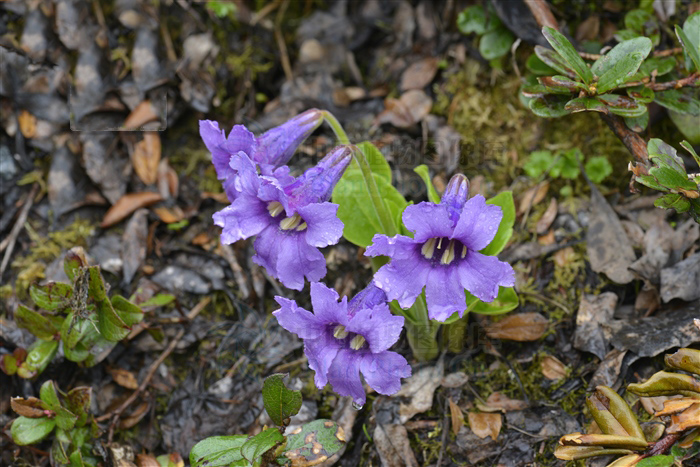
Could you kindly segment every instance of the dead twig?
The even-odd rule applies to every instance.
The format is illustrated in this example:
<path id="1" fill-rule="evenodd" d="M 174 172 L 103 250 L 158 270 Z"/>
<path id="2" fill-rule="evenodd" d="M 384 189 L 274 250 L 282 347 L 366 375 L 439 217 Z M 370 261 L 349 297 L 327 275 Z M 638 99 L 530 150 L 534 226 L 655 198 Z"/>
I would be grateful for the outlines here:
<path id="1" fill-rule="evenodd" d="M 621 117 L 610 114 L 601 114 L 599 115 L 619 139 L 620 139 L 637 161 L 646 164 L 648 163 L 648 158 L 647 145 L 644 139 L 637 133 L 629 129 Z"/>
<path id="2" fill-rule="evenodd" d="M 6 248 L 0 267 L 0 276 L 3 274 L 8 264 L 13 251 L 18 236 L 27 219 L 30 210 L 34 202 L 35 197 L 39 188 L 39 185 L 35 183 L 24 202 L 24 204 L 10 233 L 0 246 L 0 251 Z"/>
<path id="3" fill-rule="evenodd" d="M 435 467 L 441 467 L 444 455 L 446 451 L 447 445 L 447 433 L 449 432 L 449 428 L 448 415 L 449 405 L 446 404 L 443 416 L 442 424 L 441 445 L 437 462 Z"/>
<path id="4" fill-rule="evenodd" d="M 184 321 L 191 321 L 211 302 L 212 298 L 209 296 L 205 297 L 199 302 L 182 318 L 167 318 L 158 321 L 158 324 L 173 324 L 180 323 Z M 133 328 L 125 340 L 132 340 L 145 330 L 148 329 L 151 323 L 143 321 L 131 327 Z"/>
<path id="5" fill-rule="evenodd" d="M 244 299 L 248 298 L 250 294 L 250 289 L 246 277 L 242 268 L 238 262 L 232 247 L 221 242 L 220 244 L 224 259 L 226 260 L 231 268 L 237 285 L 241 293 L 241 297 Z"/>
<path id="6" fill-rule="evenodd" d="M 558 31 L 559 29 L 558 25 L 545 0 L 525 0 L 525 2 L 540 27 L 548 26 Z"/>
<path id="7" fill-rule="evenodd" d="M 283 0 L 279 10 L 275 19 L 275 24 L 274 33 L 278 47 L 280 50 L 282 67 L 284 71 L 286 79 L 290 82 L 293 78 L 293 74 L 286 45 L 281 28 L 281 24 L 285 13 L 289 4 L 289 0 Z"/>

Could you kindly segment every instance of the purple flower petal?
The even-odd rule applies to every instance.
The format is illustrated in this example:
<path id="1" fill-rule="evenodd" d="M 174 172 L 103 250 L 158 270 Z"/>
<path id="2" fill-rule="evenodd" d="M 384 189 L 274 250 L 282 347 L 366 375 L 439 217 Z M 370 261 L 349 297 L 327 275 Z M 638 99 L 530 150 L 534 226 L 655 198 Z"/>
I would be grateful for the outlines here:
<path id="1" fill-rule="evenodd" d="M 459 279 L 462 286 L 479 299 L 485 302 L 491 302 L 498 296 L 499 286 L 512 287 L 515 283 L 514 272 L 511 266 L 507 263 L 499 261 L 497 257 L 484 255 L 473 251 L 469 251 L 465 259 L 459 263 L 458 269 Z"/>
<path id="2" fill-rule="evenodd" d="M 374 276 L 374 284 L 385 292 L 387 296 L 390 300 L 397 300 L 402 308 L 410 307 L 415 301 L 422 291 L 423 287 L 426 283 L 430 271 L 430 267 L 422 257 L 417 257 L 412 260 L 397 260 L 393 259 L 390 263 L 381 267 Z"/>
<path id="3" fill-rule="evenodd" d="M 465 205 L 459 220 L 451 237 L 459 240 L 471 250 L 478 251 L 484 248 L 492 241 L 496 234 L 503 215 L 501 208 L 498 206 L 486 204 L 484 196 L 477 195 L 467 201 Z"/>
<path id="4" fill-rule="evenodd" d="M 343 223 L 337 217 L 338 205 L 328 202 L 313 204 L 297 208 L 297 212 L 307 224 L 307 228 L 305 232 L 306 242 L 310 245 L 320 248 L 335 244 L 338 242 L 343 232 Z"/>
<path id="5" fill-rule="evenodd" d="M 235 125 L 232 129 L 226 141 L 222 144 L 221 148 L 225 150 L 230 154 L 236 154 L 239 152 L 243 152 L 253 159 L 257 144 L 255 136 L 243 125 Z"/>
<path id="6" fill-rule="evenodd" d="M 242 152 L 238 152 L 230 157 L 229 166 L 232 172 L 236 175 L 229 178 L 226 182 L 233 181 L 234 187 L 236 191 L 248 194 L 250 196 L 257 196 L 260 184 L 260 178 L 257 172 L 257 168 L 254 162 L 250 159 L 246 153 Z"/>
<path id="7" fill-rule="evenodd" d="M 212 161 L 217 173 L 218 179 L 225 179 L 233 173 L 229 165 L 229 161 L 232 154 L 225 150 L 222 146 L 226 141 L 225 132 L 220 129 L 217 122 L 208 120 L 199 120 L 200 135 L 207 148 L 212 154 Z"/>
<path id="8" fill-rule="evenodd" d="M 397 235 L 390 237 L 380 234 L 375 234 L 372 240 L 372 245 L 368 246 L 365 252 L 365 256 L 369 256 L 373 257 L 380 256 L 388 256 L 396 260 L 408 259 L 412 260 L 416 258 L 416 255 L 420 247 L 415 240 L 409 237 L 401 235 Z"/>
<path id="9" fill-rule="evenodd" d="M 459 312 L 460 318 L 466 309 L 466 300 L 464 291 L 464 287 L 460 284 L 458 276 L 454 268 L 442 266 L 436 266 L 430 273 L 426 286 L 426 300 L 430 318 L 437 321 L 444 321 L 454 313 Z"/>
<path id="10" fill-rule="evenodd" d="M 304 285 L 304 277 L 313 282 L 318 281 L 326 275 L 326 263 L 324 255 L 316 248 L 307 244 L 302 233 L 285 233 L 278 234 L 279 249 L 279 253 L 276 266 L 278 279 L 285 287 L 297 290 L 302 290 Z"/>
<path id="11" fill-rule="evenodd" d="M 213 219 L 215 224 L 223 228 L 221 239 L 224 244 L 230 244 L 242 239 L 248 238 L 260 233 L 269 226 L 272 219 L 267 209 L 266 204 L 253 197 L 242 195 L 237 198 L 231 205 L 218 212 L 213 215 Z"/>
<path id="12" fill-rule="evenodd" d="M 360 377 L 360 367 L 361 359 L 359 354 L 352 350 L 346 349 L 341 349 L 335 358 L 328 372 L 328 379 L 332 386 L 334 391 L 342 396 L 351 396 L 356 403 L 361 405 L 365 403 L 366 397 Z"/>
<path id="13" fill-rule="evenodd" d="M 333 289 L 328 287 L 324 284 L 319 282 L 312 282 L 310 286 L 311 301 L 314 312 L 320 319 L 327 323 L 341 324 L 345 326 L 348 324 L 349 318 L 347 311 L 347 297 L 343 297 L 339 302 L 339 294 Z"/>
<path id="14" fill-rule="evenodd" d="M 404 323 L 404 317 L 392 315 L 387 304 L 383 303 L 372 308 L 365 308 L 360 310 L 351 318 L 346 327 L 346 330 L 363 336 L 366 340 L 372 353 L 379 353 L 387 350 L 399 339 Z"/>
<path id="15" fill-rule="evenodd" d="M 280 228 L 276 225 L 270 225 L 257 235 L 254 244 L 256 253 L 252 258 L 253 262 L 265 268 L 270 276 L 278 278 L 277 265 L 280 247 L 280 243 L 278 237 Z"/>
<path id="16" fill-rule="evenodd" d="M 431 238 L 448 237 L 451 235 L 454 229 L 454 222 L 451 218 L 448 206 L 426 202 L 422 202 L 418 204 L 408 206 L 404 211 L 402 217 L 404 223 L 407 229 L 415 232 L 414 240 L 421 243 L 426 241 Z"/>
<path id="17" fill-rule="evenodd" d="M 368 385 L 380 394 L 389 395 L 393 394 L 399 391 L 401 387 L 401 378 L 406 378 L 411 376 L 411 368 L 404 357 L 395 352 L 386 351 L 377 354 L 371 353 L 365 353 L 362 358 L 360 365 L 360 369 Z"/>
<path id="18" fill-rule="evenodd" d="M 303 339 L 316 339 L 325 331 L 325 323 L 316 316 L 305 309 L 298 306 L 295 301 L 284 298 L 276 295 L 275 299 L 281 308 L 272 313 L 283 328 Z"/>
<path id="19" fill-rule="evenodd" d="M 333 337 L 331 333 L 327 332 L 315 339 L 309 339 L 304 341 L 304 351 L 307 357 L 310 368 L 315 372 L 314 380 L 317 388 L 322 389 L 328 381 L 328 372 L 342 345 L 341 341 Z"/>
<path id="20" fill-rule="evenodd" d="M 263 164 L 269 164 L 275 166 L 283 165 L 288 162 L 298 147 L 323 121 L 323 114 L 317 109 L 309 109 L 284 123 L 267 131 L 258 138 L 258 145 L 255 157 L 256 162 Z"/>

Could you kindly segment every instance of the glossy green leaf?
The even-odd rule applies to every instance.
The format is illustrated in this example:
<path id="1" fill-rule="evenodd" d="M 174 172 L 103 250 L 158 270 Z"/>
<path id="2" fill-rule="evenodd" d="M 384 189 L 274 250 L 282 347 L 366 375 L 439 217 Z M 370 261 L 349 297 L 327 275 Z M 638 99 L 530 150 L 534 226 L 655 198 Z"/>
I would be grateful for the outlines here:
<path id="1" fill-rule="evenodd" d="M 479 252 L 485 255 L 494 256 L 500 253 L 506 246 L 512 235 L 516 214 L 512 191 L 504 191 L 486 201 L 487 204 L 499 206 L 503 212 L 503 216 L 500 223 L 494 238 L 488 246 Z"/>
<path id="2" fill-rule="evenodd" d="M 544 47 L 536 45 L 534 50 L 536 55 L 544 64 L 560 73 L 569 77 L 570 78 L 577 78 L 577 74 L 565 60 L 558 54 L 554 51 Z"/>
<path id="3" fill-rule="evenodd" d="M 372 173 L 383 178 L 390 183 L 392 182 L 392 174 L 390 166 L 386 159 L 379 149 L 375 145 L 368 141 L 364 141 L 356 145 L 364 154 Z M 360 171 L 359 165 L 356 159 L 354 157 L 346 170 L 347 171 Z"/>
<path id="4" fill-rule="evenodd" d="M 691 15 L 685 22 L 682 30 L 685 36 L 690 42 L 692 47 L 695 52 L 696 60 L 700 54 L 700 11 L 697 11 Z M 700 71 L 700 63 L 691 59 L 696 64 L 696 71 Z M 686 47 L 687 49 L 691 47 Z"/>
<path id="5" fill-rule="evenodd" d="M 608 113 L 608 109 L 606 105 L 599 101 L 598 99 L 590 97 L 580 97 L 569 100 L 566 104 L 565 108 L 568 112 L 575 113 L 586 111 L 595 111 L 603 113 Z"/>
<path id="6" fill-rule="evenodd" d="M 269 428 L 247 440 L 241 447 L 241 453 L 249 462 L 254 463 L 258 462 L 265 453 L 284 441 L 284 437 L 277 428 Z"/>
<path id="7" fill-rule="evenodd" d="M 190 452 L 189 459 L 192 467 L 245 467 L 249 466 L 249 462 L 242 456 L 241 449 L 249 437 L 245 435 L 235 435 L 233 436 L 216 436 L 207 438 L 197 443 Z"/>
<path id="8" fill-rule="evenodd" d="M 29 290 L 31 298 L 38 307 L 48 311 L 52 311 L 64 308 L 68 299 L 72 296 L 72 289 L 71 285 L 63 283 L 50 282 L 45 285 L 31 285 Z"/>
<path id="9" fill-rule="evenodd" d="M 585 84 L 590 84 L 593 80 L 593 73 L 580 56 L 576 50 L 566 37 L 551 27 L 544 26 L 542 30 L 544 37 L 554 49 L 575 72 L 582 79 Z"/>
<path id="10" fill-rule="evenodd" d="M 114 295 L 111 300 L 113 308 L 122 320 L 128 326 L 132 326 L 142 321 L 144 314 L 141 308 L 119 295 Z"/>
<path id="11" fill-rule="evenodd" d="M 81 386 L 72 389 L 66 394 L 65 401 L 66 408 L 78 416 L 77 422 L 77 426 L 84 426 L 87 421 L 88 415 L 90 408 L 92 392 L 92 387 Z"/>
<path id="12" fill-rule="evenodd" d="M 58 410 L 61 405 L 58 396 L 53 380 L 49 380 L 42 384 L 40 391 L 40 399 L 47 404 L 48 408 L 53 411 Z"/>
<path id="13" fill-rule="evenodd" d="M 263 384 L 262 393 L 264 406 L 268 414 L 274 423 L 280 426 L 284 424 L 286 419 L 297 414 L 301 407 L 302 401 L 301 391 L 289 390 L 284 383 L 285 374 L 273 374 L 265 379 Z"/>
<path id="14" fill-rule="evenodd" d="M 481 314 L 494 315 L 504 314 L 517 308 L 519 304 L 519 299 L 513 287 L 499 287 L 499 292 L 497 298 L 492 302 L 487 302 L 479 301 L 469 310 L 472 312 Z"/>
<path id="15" fill-rule="evenodd" d="M 473 5 L 461 11 L 457 19 L 457 26 L 461 33 L 466 34 L 475 33 L 480 35 L 486 33 L 487 23 L 486 13 L 480 5 Z"/>
<path id="16" fill-rule="evenodd" d="M 639 32 L 643 32 L 645 24 L 646 23 L 653 20 L 652 15 L 648 12 L 644 10 L 640 9 L 635 9 L 630 11 L 625 15 L 624 22 L 626 28 Z"/>
<path id="17" fill-rule="evenodd" d="M 14 442 L 18 445 L 27 445 L 39 442 L 51 433 L 55 426 L 55 421 L 46 417 L 36 418 L 19 417 L 12 422 L 11 435 Z"/>
<path id="18" fill-rule="evenodd" d="M 625 117 L 635 117 L 643 115 L 647 110 L 646 106 L 631 98 L 624 96 L 613 94 L 606 94 L 595 97 L 606 105 L 611 113 Z"/>
<path id="19" fill-rule="evenodd" d="M 175 301 L 176 297 L 171 294 L 158 294 L 147 300 L 144 302 L 139 304 L 140 307 L 160 307 L 165 306 Z M 133 296 L 130 298 L 133 300 Z"/>
<path id="20" fill-rule="evenodd" d="M 539 76 L 551 76 L 557 74 L 557 70 L 551 67 L 544 62 L 535 54 L 531 54 L 526 62 L 526 68 L 532 73 Z"/>
<path id="21" fill-rule="evenodd" d="M 617 45 L 602 57 L 597 60 L 591 67 L 592 72 L 601 77 L 607 72 L 612 69 L 615 65 L 626 57 L 633 54 L 640 54 L 645 58 L 648 56 L 652 48 L 651 40 L 645 37 L 639 37 L 629 40 L 623 41 Z"/>
<path id="22" fill-rule="evenodd" d="M 0 371 L 4 372 L 6 375 L 10 376 L 14 375 L 17 371 L 21 362 L 18 362 L 16 357 L 11 354 L 0 355 Z"/>
<path id="23" fill-rule="evenodd" d="M 55 422 L 58 427 L 66 431 L 70 431 L 74 427 L 77 420 L 78 420 L 78 416 L 74 414 L 65 407 L 60 407 L 56 412 Z"/>
<path id="24" fill-rule="evenodd" d="M 565 76 L 556 75 L 554 76 L 549 76 L 539 77 L 538 81 L 544 88 L 546 92 L 557 94 L 567 94 L 578 93 L 579 91 L 586 90 L 586 86 L 581 83 L 573 80 Z"/>
<path id="25" fill-rule="evenodd" d="M 55 355 L 59 345 L 58 341 L 50 340 L 52 341 L 37 340 L 29 349 L 26 359 L 20 366 L 16 372 L 19 377 L 27 379 L 32 378 L 44 371 Z"/>
<path id="26" fill-rule="evenodd" d="M 60 332 L 64 348 L 74 348 L 87 331 L 88 327 L 92 325 L 88 320 L 77 318 L 74 312 L 70 312 L 62 324 Z"/>
<path id="27" fill-rule="evenodd" d="M 606 156 L 594 156 L 587 161 L 584 168 L 586 174 L 591 181 L 595 183 L 600 183 L 613 172 L 613 168 Z"/>
<path id="28" fill-rule="evenodd" d="M 638 74 L 634 78 L 635 81 L 644 77 L 650 76 L 652 72 L 656 72 L 656 76 L 662 76 L 672 71 L 676 65 L 676 60 L 672 57 L 648 57 L 640 67 Z"/>
<path id="29" fill-rule="evenodd" d="M 627 87 L 626 90 L 628 96 L 634 99 L 639 102 L 647 104 L 653 102 L 655 95 L 654 91 L 644 86 Z"/>
<path id="30" fill-rule="evenodd" d="M 85 252 L 82 247 L 74 247 L 66 253 L 64 260 L 64 271 L 71 281 L 75 281 L 75 277 L 78 272 L 80 268 L 87 267 L 88 265 L 87 259 L 85 255 Z"/>
<path id="31" fill-rule="evenodd" d="M 107 297 L 107 292 L 103 277 L 102 277 L 99 266 L 92 266 L 88 268 L 89 294 L 93 300 L 98 301 L 105 300 Z"/>
<path id="32" fill-rule="evenodd" d="M 418 174 L 425 184 L 426 186 L 429 201 L 435 203 L 440 203 L 441 198 L 434 186 L 430 177 L 428 167 L 424 164 L 414 168 L 414 172 Z"/>
<path id="33" fill-rule="evenodd" d="M 683 195 L 676 193 L 667 193 L 667 194 L 659 198 L 654 201 L 654 205 L 657 207 L 667 209 L 674 209 L 676 212 L 681 213 L 687 212 L 691 206 L 691 201 Z"/>
<path id="34" fill-rule="evenodd" d="M 656 373 L 644 383 L 633 383 L 628 386 L 627 390 L 639 396 L 652 397 L 660 396 L 683 395 L 691 397 L 700 397 L 700 380 L 697 379 L 690 375 L 661 371 Z"/>
<path id="35" fill-rule="evenodd" d="M 479 51 L 483 58 L 487 60 L 493 60 L 502 57 L 508 53 L 515 39 L 512 33 L 505 27 L 502 26 L 492 31 L 487 33 L 482 36 L 479 42 Z"/>
<path id="36" fill-rule="evenodd" d="M 23 305 L 19 305 L 15 313 L 15 322 L 18 327 L 26 329 L 38 338 L 45 340 L 52 340 L 58 332 L 58 331 L 48 318 L 35 311 L 28 308 Z"/>
<path id="37" fill-rule="evenodd" d="M 700 49 L 694 42 L 686 33 L 686 32 L 677 25 L 676 24 L 675 31 L 677 36 L 689 58 L 690 58 L 695 67 L 695 70 L 700 70 Z"/>
<path id="38" fill-rule="evenodd" d="M 645 57 L 640 53 L 632 53 L 621 58 L 600 77 L 597 86 L 598 93 L 602 94 L 612 90 L 618 87 L 629 80 L 638 70 Z"/>
<path id="39" fill-rule="evenodd" d="M 284 453 L 284 460 L 295 462 L 299 465 L 316 465 L 326 459 L 331 457 L 342 449 L 346 441 L 342 428 L 338 426 L 336 422 L 329 420 L 320 419 L 311 422 L 292 432 L 287 438 L 287 442 Z"/>
<path id="40" fill-rule="evenodd" d="M 700 116 L 676 112 L 672 110 L 669 110 L 669 117 L 685 138 L 694 144 L 700 144 Z"/>
<path id="41" fill-rule="evenodd" d="M 567 115 L 572 112 L 566 109 L 566 104 L 569 100 L 568 97 L 548 95 L 532 99 L 529 104 L 530 108 L 536 116 L 548 118 L 558 118 Z"/>
<path id="42" fill-rule="evenodd" d="M 121 319 L 114 309 L 111 303 L 107 300 L 101 300 L 96 303 L 97 321 L 97 326 L 100 333 L 103 337 L 109 341 L 117 342 L 123 339 L 129 334 L 130 330 L 126 323 Z"/>
<path id="43" fill-rule="evenodd" d="M 641 36 L 640 34 L 632 30 L 628 29 L 621 29 L 616 32 L 613 37 L 619 42 L 628 41 Z"/>
<path id="44" fill-rule="evenodd" d="M 640 133 L 644 131 L 647 127 L 649 122 L 649 115 L 648 111 L 638 117 L 628 117 L 624 118 L 626 126 L 633 131 Z"/>
<path id="45" fill-rule="evenodd" d="M 662 106 L 679 113 L 692 115 L 696 117 L 700 117 L 700 100 L 698 95 L 700 91 L 691 89 L 685 90 L 676 90 L 674 89 L 655 93 L 655 102 Z"/>
<path id="46" fill-rule="evenodd" d="M 650 457 L 643 459 L 636 464 L 635 467 L 670 467 L 674 465 L 675 460 L 674 456 L 668 455 L 659 455 Z"/>

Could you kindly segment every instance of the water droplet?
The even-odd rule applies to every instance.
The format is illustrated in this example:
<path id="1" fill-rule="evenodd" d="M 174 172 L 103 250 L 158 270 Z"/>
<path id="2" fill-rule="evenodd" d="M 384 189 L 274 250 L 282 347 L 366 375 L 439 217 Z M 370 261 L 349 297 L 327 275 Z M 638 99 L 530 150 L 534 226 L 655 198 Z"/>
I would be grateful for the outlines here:
<path id="1" fill-rule="evenodd" d="M 363 405 L 355 402 L 353 402 L 352 405 L 353 409 L 357 410 L 361 410 L 363 407 Z"/>

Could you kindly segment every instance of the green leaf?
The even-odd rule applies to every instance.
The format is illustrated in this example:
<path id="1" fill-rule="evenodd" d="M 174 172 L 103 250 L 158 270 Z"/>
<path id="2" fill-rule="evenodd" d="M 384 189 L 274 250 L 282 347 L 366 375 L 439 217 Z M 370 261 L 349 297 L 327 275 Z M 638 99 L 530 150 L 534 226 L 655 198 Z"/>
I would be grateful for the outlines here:
<path id="1" fill-rule="evenodd" d="M 72 389 L 67 393 L 65 398 L 66 406 L 71 412 L 75 413 L 78 417 L 77 426 L 83 426 L 87 422 L 88 414 L 91 402 L 92 387 L 81 386 Z"/>
<path id="2" fill-rule="evenodd" d="M 675 31 L 677 36 L 682 45 L 684 50 L 695 66 L 695 70 L 700 70 L 700 49 L 691 39 L 686 33 L 686 32 L 677 25 L 676 24 Z"/>
<path id="3" fill-rule="evenodd" d="M 674 456 L 668 455 L 659 455 L 643 459 L 637 463 L 636 462 L 636 467 L 670 467 L 674 465 L 675 460 Z"/>
<path id="4" fill-rule="evenodd" d="M 595 97 L 606 105 L 611 113 L 625 117 L 635 117 L 643 115 L 647 110 L 646 106 L 631 98 L 615 94 L 606 94 Z"/>
<path id="5" fill-rule="evenodd" d="M 620 42 L 630 40 L 635 38 L 640 37 L 640 34 L 634 31 L 627 29 L 621 29 L 623 30 L 618 30 L 614 35 L 613 37 Z"/>
<path id="6" fill-rule="evenodd" d="M 479 51 L 483 58 L 487 60 L 493 60 L 501 57 L 507 54 L 511 47 L 515 39 L 512 33 L 505 27 L 501 26 L 493 31 L 487 33 L 482 36 L 479 42 Z"/>
<path id="7" fill-rule="evenodd" d="M 480 36 L 486 32 L 487 22 L 486 14 L 483 8 L 479 5 L 475 5 L 464 9 L 458 16 L 457 21 L 458 28 L 462 34 L 478 33 Z"/>
<path id="8" fill-rule="evenodd" d="M 366 247 L 371 244 L 372 237 L 377 233 L 383 233 L 379 218 L 374 208 L 362 174 L 356 171 L 346 172 L 336 186 L 333 192 L 333 202 L 339 205 L 337 216 L 344 224 L 343 236 L 350 242 L 361 247 Z M 382 176 L 373 174 L 374 180 L 385 205 L 391 215 L 392 219 L 397 219 L 408 204 L 401 194 Z"/>
<path id="9" fill-rule="evenodd" d="M 700 116 L 700 100 L 698 100 L 698 91 L 690 89 L 688 90 L 677 90 L 674 89 L 655 93 L 655 102 L 662 106 L 679 113 L 692 115 L 696 117 Z"/>
<path id="10" fill-rule="evenodd" d="M 64 260 L 64 270 L 67 275 L 71 281 L 74 281 L 77 273 L 80 268 L 87 267 L 88 263 L 86 258 L 85 253 L 82 247 L 74 247 L 66 253 Z"/>
<path id="11" fill-rule="evenodd" d="M 589 179 L 595 183 L 599 184 L 612 173 L 612 167 L 606 156 L 594 156 L 587 161 L 584 169 Z"/>
<path id="12" fill-rule="evenodd" d="M 676 65 L 676 60 L 672 57 L 649 57 L 640 67 L 638 74 L 635 76 L 635 80 L 642 79 L 643 77 L 650 76 L 655 70 L 657 77 L 662 76 L 672 71 Z"/>
<path id="13" fill-rule="evenodd" d="M 700 157 L 694 149 L 690 142 L 686 141 L 683 141 L 679 144 L 692 155 L 696 163 L 700 166 Z"/>
<path id="14" fill-rule="evenodd" d="M 496 315 L 506 313 L 513 310 L 519 306 L 519 299 L 513 287 L 499 287 L 499 292 L 497 297 L 494 301 L 489 303 L 481 301 L 478 301 L 470 311 L 481 314 Z"/>
<path id="15" fill-rule="evenodd" d="M 575 179 L 579 176 L 580 172 L 578 161 L 583 159 L 583 155 L 578 148 L 573 148 L 567 151 L 563 151 L 555 164 L 550 171 L 550 175 L 555 178 L 561 177 L 568 179 Z"/>
<path id="16" fill-rule="evenodd" d="M 532 99 L 529 104 L 530 108 L 536 116 L 548 118 L 557 118 L 572 113 L 566 109 L 566 104 L 569 100 L 568 97 L 564 97 L 551 95 L 547 95 Z"/>
<path id="17" fill-rule="evenodd" d="M 284 441 L 284 437 L 277 428 L 269 428 L 249 439 L 245 442 L 241 448 L 241 452 L 244 458 L 245 458 L 252 463 L 259 461 L 263 454 Z"/>
<path id="18" fill-rule="evenodd" d="M 523 167 L 524 171 L 532 178 L 538 178 L 553 166 L 554 161 L 554 157 L 550 151 L 546 150 L 532 151 Z"/>
<path id="19" fill-rule="evenodd" d="M 684 374 L 659 371 L 653 375 L 643 383 L 633 383 L 628 385 L 628 391 L 640 396 L 649 397 L 679 395 L 685 395 L 689 397 L 700 397 L 700 381 L 692 376 Z"/>
<path id="20" fill-rule="evenodd" d="M 560 73 L 572 78 L 577 78 L 577 74 L 561 56 L 554 51 L 538 45 L 536 45 L 534 50 L 537 57 L 545 64 Z"/>
<path id="21" fill-rule="evenodd" d="M 158 294 L 144 302 L 139 304 L 140 307 L 160 307 L 165 306 L 175 301 L 176 297 L 170 294 Z M 130 298 L 133 300 L 133 296 Z"/>
<path id="22" fill-rule="evenodd" d="M 568 39 L 553 28 L 545 26 L 542 31 L 545 38 L 555 50 L 587 85 L 593 81 L 593 73 L 580 56 Z"/>
<path id="23" fill-rule="evenodd" d="M 32 378 L 44 371 L 55 355 L 59 345 L 58 341 L 50 340 L 52 341 L 38 340 L 30 346 L 26 359 L 20 366 L 17 371 L 18 376 L 25 379 Z"/>
<path id="24" fill-rule="evenodd" d="M 439 203 L 441 199 L 440 195 L 437 192 L 431 180 L 428 167 L 424 164 L 414 168 L 414 172 L 418 174 L 424 182 L 426 186 L 428 195 L 428 201 L 435 203 Z"/>
<path id="25" fill-rule="evenodd" d="M 249 437 L 245 435 L 235 435 L 233 436 L 216 436 L 207 438 L 197 443 L 190 452 L 189 459 L 192 467 L 246 467 L 250 465 L 241 453 L 241 449 Z"/>
<path id="26" fill-rule="evenodd" d="M 696 59 L 700 52 L 700 11 L 696 11 L 686 20 L 683 26 L 683 32 L 687 39 L 689 39 L 695 51 Z M 696 71 L 700 71 L 700 63 L 696 62 L 694 59 L 696 67 Z"/>
<path id="27" fill-rule="evenodd" d="M 66 302 L 72 295 L 72 286 L 64 283 L 49 282 L 45 285 L 30 285 L 30 295 L 35 304 L 42 309 L 52 311 L 66 307 Z"/>
<path id="28" fill-rule="evenodd" d="M 141 308 L 119 295 L 114 295 L 111 300 L 113 308 L 122 320 L 127 326 L 132 326 L 142 321 L 144 314 Z"/>
<path id="29" fill-rule="evenodd" d="M 118 315 L 109 301 L 107 299 L 96 302 L 97 319 L 97 326 L 100 333 L 103 337 L 109 341 L 117 342 L 125 338 L 129 334 L 130 329 Z"/>
<path id="30" fill-rule="evenodd" d="M 11 435 L 14 442 L 18 445 L 27 445 L 37 443 L 50 434 L 56 424 L 54 420 L 46 417 L 36 418 L 29 418 L 21 416 L 12 422 Z"/>
<path id="31" fill-rule="evenodd" d="M 546 92 L 557 94 L 571 94 L 582 90 L 586 90 L 586 88 L 582 83 L 573 80 L 565 76 L 557 75 L 553 76 L 538 77 L 538 82 L 543 85 Z"/>
<path id="32" fill-rule="evenodd" d="M 301 391 L 290 390 L 286 387 L 283 381 L 286 375 L 284 374 L 273 374 L 265 379 L 263 384 L 262 393 L 264 406 L 268 414 L 274 423 L 279 426 L 283 425 L 286 419 L 297 414 L 301 407 L 302 401 Z"/>
<path id="33" fill-rule="evenodd" d="M 18 327 L 26 329 L 40 339 L 47 340 L 52 340 L 58 331 L 49 319 L 37 312 L 30 309 L 23 305 L 19 305 L 15 313 L 15 322 Z"/>
<path id="34" fill-rule="evenodd" d="M 700 144 L 700 120 L 697 116 L 689 114 L 674 112 L 673 110 L 669 110 L 669 117 L 687 140 L 688 140 L 694 144 Z"/>
<path id="35" fill-rule="evenodd" d="M 654 205 L 657 207 L 667 209 L 674 209 L 676 212 L 681 213 L 688 211 L 691 205 L 689 199 L 677 193 L 667 193 L 667 194 L 655 200 Z"/>
<path id="36" fill-rule="evenodd" d="M 539 76 L 551 76 L 557 74 L 557 70 L 551 67 L 544 62 L 535 54 L 531 54 L 528 59 L 526 63 L 526 68 L 532 73 Z"/>
<path id="37" fill-rule="evenodd" d="M 57 426 L 62 430 L 69 431 L 73 429 L 78 418 L 78 416 L 74 414 L 65 407 L 59 407 L 56 413 L 55 421 Z"/>
<path id="38" fill-rule="evenodd" d="M 49 380 L 42 384 L 40 391 L 40 399 L 47 404 L 48 408 L 53 411 L 57 411 L 61 405 L 58 396 L 53 380 Z"/>
<path id="39" fill-rule="evenodd" d="M 332 456 L 341 450 L 345 444 L 345 437 L 342 429 L 334 421 L 328 420 L 320 419 L 311 422 L 296 430 L 287 437 L 283 460 L 287 461 L 291 460 L 300 464 L 298 465 L 315 465 Z"/>
<path id="40" fill-rule="evenodd" d="M 637 71 L 646 56 L 639 53 L 632 53 L 622 58 L 618 61 L 601 76 L 597 84 L 597 91 L 601 94 L 605 93 L 618 87 L 629 80 Z"/>
<path id="41" fill-rule="evenodd" d="M 71 311 L 62 324 L 60 333 L 64 348 L 68 348 L 73 349 L 82 338 L 87 331 L 88 326 L 91 326 L 88 320 L 77 318 L 74 312 Z"/>
<path id="42" fill-rule="evenodd" d="M 367 140 L 356 145 L 363 153 L 371 169 L 372 173 L 383 178 L 390 183 L 392 182 L 392 174 L 390 166 L 386 159 L 379 149 L 372 143 Z M 346 171 L 356 171 L 360 172 L 361 170 L 356 159 L 353 157 Z"/>
<path id="43" fill-rule="evenodd" d="M 499 227 L 494 238 L 488 246 L 479 252 L 485 255 L 494 256 L 498 254 L 504 249 L 511 237 L 513 232 L 513 228 L 515 221 L 515 207 L 513 199 L 513 195 L 511 191 L 504 191 L 486 201 L 487 204 L 494 205 L 501 207 L 503 214 Z"/>
<path id="44" fill-rule="evenodd" d="M 638 117 L 628 117 L 624 118 L 627 127 L 636 132 L 640 133 L 646 129 L 648 125 L 649 119 L 649 113 L 645 111 L 645 113 Z"/>
<path id="45" fill-rule="evenodd" d="M 651 50 L 652 46 L 651 40 L 645 37 L 640 37 L 629 40 L 626 40 L 617 45 L 606 54 L 595 62 L 591 68 L 592 72 L 601 77 L 615 66 L 619 61 L 632 54 L 640 54 L 644 57 L 648 56 Z"/>
<path id="46" fill-rule="evenodd" d="M 627 87 L 626 90 L 628 96 L 634 99 L 639 102 L 647 104 L 653 102 L 655 95 L 654 91 L 644 86 Z"/>
<path id="47" fill-rule="evenodd" d="M 589 97 L 579 97 L 568 101 L 565 106 L 566 110 L 572 113 L 576 113 L 584 111 L 595 111 L 603 113 L 608 113 L 608 108 L 601 102 L 598 99 Z"/>
<path id="48" fill-rule="evenodd" d="M 88 268 L 89 279 L 88 277 L 89 285 L 89 294 L 92 299 L 98 301 L 105 300 L 107 297 L 107 293 L 103 278 L 101 274 L 99 266 L 92 266 Z"/>
<path id="49" fill-rule="evenodd" d="M 10 354 L 0 355 L 0 371 L 3 371 L 6 375 L 10 376 L 14 375 L 17 371 L 19 363 L 14 355 Z"/>
<path id="50" fill-rule="evenodd" d="M 652 15 L 648 12 L 644 10 L 640 9 L 636 9 L 630 11 L 625 15 L 624 22 L 626 28 L 639 32 L 643 32 L 645 23 L 653 20 Z"/>

